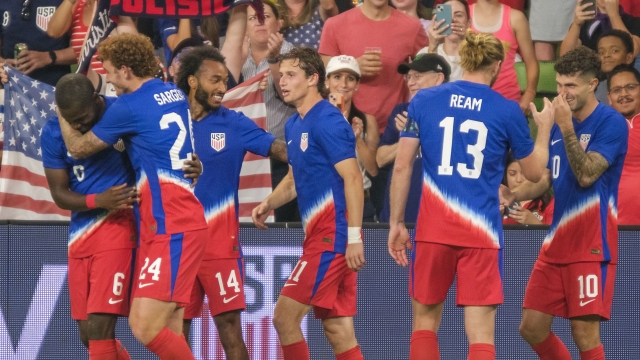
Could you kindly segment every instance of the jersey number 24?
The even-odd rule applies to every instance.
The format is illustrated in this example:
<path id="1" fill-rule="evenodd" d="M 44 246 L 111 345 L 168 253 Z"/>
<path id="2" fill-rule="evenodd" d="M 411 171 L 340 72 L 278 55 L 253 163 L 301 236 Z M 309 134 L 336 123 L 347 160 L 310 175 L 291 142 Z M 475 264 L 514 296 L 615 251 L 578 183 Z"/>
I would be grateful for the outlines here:
<path id="1" fill-rule="evenodd" d="M 184 160 L 191 160 L 191 153 L 187 154 L 186 158 L 182 159 L 179 156 L 185 141 L 187 132 L 184 124 L 180 115 L 174 112 L 170 113 L 164 114 L 161 119 L 159 124 L 161 129 L 164 130 L 169 129 L 169 124 L 173 122 L 179 126 L 179 132 L 177 137 L 174 143 L 169 152 L 170 157 L 171 161 L 171 165 L 173 170 L 180 170 L 183 166 Z M 189 112 L 189 124 L 191 123 L 190 114 Z M 193 147 L 193 140 L 192 142 L 192 149 Z"/>

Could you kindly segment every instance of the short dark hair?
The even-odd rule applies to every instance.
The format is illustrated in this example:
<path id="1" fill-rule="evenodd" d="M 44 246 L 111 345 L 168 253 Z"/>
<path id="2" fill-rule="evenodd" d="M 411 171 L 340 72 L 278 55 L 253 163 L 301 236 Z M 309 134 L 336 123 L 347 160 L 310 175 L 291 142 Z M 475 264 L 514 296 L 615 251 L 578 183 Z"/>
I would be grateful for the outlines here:
<path id="1" fill-rule="evenodd" d="M 325 98 L 328 94 L 328 90 L 325 85 L 325 81 L 326 75 L 324 63 L 317 51 L 307 47 L 295 47 L 285 54 L 280 55 L 278 59 L 281 61 L 286 60 L 297 60 L 297 66 L 304 71 L 307 77 L 314 76 L 312 75 L 318 73 L 318 79 L 317 88 L 319 93 Z"/>
<path id="2" fill-rule="evenodd" d="M 185 94 L 189 94 L 190 87 L 188 83 L 188 77 L 192 75 L 196 77 L 202 65 L 205 60 L 209 60 L 223 64 L 225 64 L 225 58 L 214 46 L 200 46 L 196 47 L 182 58 L 179 70 L 177 76 L 177 85 Z"/>
<path id="3" fill-rule="evenodd" d="M 601 70 L 601 63 L 599 58 L 594 51 L 585 46 L 581 45 L 564 54 L 556 63 L 554 67 L 555 71 L 560 75 L 576 76 L 595 78 L 599 77 Z"/>
<path id="4" fill-rule="evenodd" d="M 68 111 L 66 110 L 77 111 L 85 107 L 92 103 L 95 95 L 95 90 L 90 80 L 85 75 L 74 73 L 69 73 L 60 78 L 56 85 L 55 98 L 57 106 L 62 110 Z"/>
<path id="5" fill-rule="evenodd" d="M 607 90 L 610 91 L 611 87 L 611 79 L 616 75 L 621 73 L 625 73 L 627 72 L 633 74 L 639 84 L 640 82 L 640 71 L 637 70 L 634 66 L 627 64 L 621 64 L 615 67 L 614 67 L 612 71 L 607 75 Z"/>
<path id="6" fill-rule="evenodd" d="M 634 45 L 633 40 L 630 34 L 624 31 L 617 29 L 611 29 L 600 36 L 598 40 L 599 45 L 600 40 L 606 37 L 615 37 L 619 38 L 622 42 L 624 46 L 627 53 L 633 53 L 634 49 Z"/>

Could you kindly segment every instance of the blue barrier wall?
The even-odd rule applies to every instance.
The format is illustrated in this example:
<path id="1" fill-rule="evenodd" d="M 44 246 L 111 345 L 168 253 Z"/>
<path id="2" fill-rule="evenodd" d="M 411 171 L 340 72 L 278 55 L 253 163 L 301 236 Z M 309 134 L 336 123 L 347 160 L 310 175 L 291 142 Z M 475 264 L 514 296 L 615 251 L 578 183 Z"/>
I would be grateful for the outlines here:
<path id="1" fill-rule="evenodd" d="M 70 316 L 68 288 L 66 282 L 66 257 L 67 227 L 62 224 L 0 224 L 0 359 L 86 359 L 87 353 L 77 336 L 77 326 Z M 408 271 L 396 265 L 387 253 L 387 229 L 364 229 L 367 266 L 359 275 L 358 314 L 355 319 L 356 333 L 366 359 L 407 359 L 411 329 L 411 307 L 407 291 Z M 280 357 L 277 337 L 271 325 L 271 316 L 279 291 L 295 265 L 301 252 L 302 228 L 273 228 L 263 232 L 254 228 L 242 228 L 240 234 L 245 255 L 246 275 L 245 287 L 248 309 L 243 315 L 243 330 L 252 359 L 276 359 Z M 496 326 L 496 345 L 499 359 L 537 359 L 518 333 L 522 300 L 525 286 L 546 230 L 518 230 L 505 230 L 505 304 L 499 308 Z M 620 261 L 617 274 L 612 320 L 602 325 L 602 336 L 608 359 L 640 359 L 640 246 L 640 231 L 620 231 Z M 453 305 L 455 292 L 451 291 L 445 307 L 439 338 L 442 359 L 465 359 L 467 346 L 463 328 L 462 310 Z M 192 348 L 198 359 L 219 359 L 222 353 L 210 316 L 203 316 L 192 324 Z M 310 346 L 312 359 L 329 359 L 334 358 L 318 321 L 307 315 L 303 328 Z M 117 336 L 125 345 L 133 359 L 154 359 L 152 355 L 133 338 L 124 319 L 118 322 Z M 558 319 L 554 324 L 554 330 L 568 345 L 575 359 L 579 357 L 572 343 L 567 320 Z"/>

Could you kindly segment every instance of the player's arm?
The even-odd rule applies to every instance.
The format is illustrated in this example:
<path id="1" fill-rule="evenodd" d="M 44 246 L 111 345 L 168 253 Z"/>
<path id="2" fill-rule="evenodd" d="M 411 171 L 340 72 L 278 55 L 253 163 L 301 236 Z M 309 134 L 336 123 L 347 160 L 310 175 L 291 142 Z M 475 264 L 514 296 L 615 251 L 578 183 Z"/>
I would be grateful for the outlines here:
<path id="1" fill-rule="evenodd" d="M 546 97 L 544 100 L 545 106 L 541 112 L 537 111 L 534 104 L 530 102 L 530 109 L 534 119 L 538 127 L 538 131 L 534 146 L 533 152 L 526 157 L 518 160 L 521 166 L 523 174 L 527 180 L 534 182 L 539 182 L 542 178 L 545 172 L 549 156 L 549 139 L 554 120 L 554 112 L 555 106 Z"/>
<path id="2" fill-rule="evenodd" d="M 268 216 L 270 211 L 278 208 L 296 198 L 297 194 L 295 187 L 295 183 L 291 166 L 289 166 L 289 171 L 287 174 L 269 196 L 264 199 L 262 203 L 252 210 L 252 220 L 257 227 L 261 229 L 267 229 L 268 227 L 264 223 Z"/>
<path id="3" fill-rule="evenodd" d="M 79 131 L 72 128 L 66 120 L 61 115 L 57 110 L 62 135 L 66 146 L 69 152 L 74 159 L 82 159 L 90 156 L 108 147 L 109 145 L 95 136 L 95 135 L 91 130 L 83 134 Z"/>
<path id="4" fill-rule="evenodd" d="M 545 169 L 545 170 L 540 181 L 536 182 L 525 180 L 519 186 L 512 190 L 501 184 L 499 192 L 501 205 L 506 206 L 511 205 L 514 201 L 521 202 L 537 198 L 543 195 L 552 185 L 551 177 L 549 169 Z"/>
<path id="5" fill-rule="evenodd" d="M 270 148 L 269 151 L 269 157 L 286 163 L 288 162 L 287 151 L 286 143 L 285 142 L 281 140 L 275 139 L 272 143 Z"/>
<path id="6" fill-rule="evenodd" d="M 52 197 L 57 206 L 64 210 L 79 211 L 85 211 L 94 208 L 103 208 L 109 210 L 117 210 L 131 208 L 133 203 L 138 201 L 138 195 L 135 187 L 128 187 L 124 184 L 111 187 L 102 193 L 89 195 L 89 196 L 79 194 L 69 189 L 69 177 L 67 169 L 61 169 L 45 168 L 45 173 Z"/>
<path id="7" fill-rule="evenodd" d="M 381 168 L 393 162 L 396 156 L 398 149 L 398 143 L 390 145 L 383 145 L 378 148 L 376 152 L 376 161 L 379 168 Z"/>
<path id="8" fill-rule="evenodd" d="M 359 271 L 365 266 L 364 249 L 361 236 L 361 231 L 363 214 L 364 198 L 363 180 L 356 158 L 349 158 L 339 162 L 334 165 L 335 169 L 342 178 L 344 183 L 344 190 L 346 202 L 348 229 L 348 243 L 345 256 L 349 268 L 354 271 Z"/>

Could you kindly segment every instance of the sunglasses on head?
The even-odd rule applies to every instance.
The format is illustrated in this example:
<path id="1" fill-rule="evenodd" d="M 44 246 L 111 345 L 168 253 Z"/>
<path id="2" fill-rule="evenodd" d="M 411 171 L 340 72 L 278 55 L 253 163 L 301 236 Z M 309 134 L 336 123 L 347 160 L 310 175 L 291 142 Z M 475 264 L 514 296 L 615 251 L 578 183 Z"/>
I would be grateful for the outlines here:
<path id="1" fill-rule="evenodd" d="M 23 2 L 21 12 L 21 19 L 24 21 L 29 21 L 30 19 L 30 15 L 31 11 L 30 6 L 31 0 L 23 0 Z"/>

